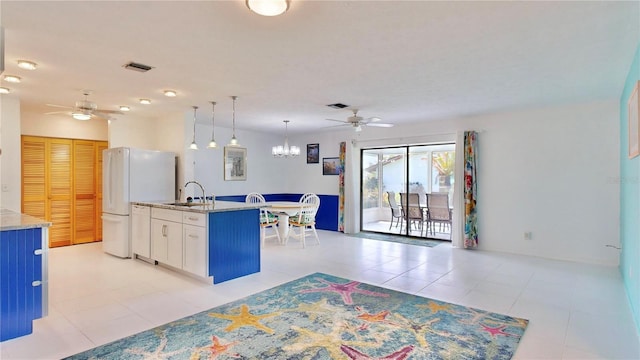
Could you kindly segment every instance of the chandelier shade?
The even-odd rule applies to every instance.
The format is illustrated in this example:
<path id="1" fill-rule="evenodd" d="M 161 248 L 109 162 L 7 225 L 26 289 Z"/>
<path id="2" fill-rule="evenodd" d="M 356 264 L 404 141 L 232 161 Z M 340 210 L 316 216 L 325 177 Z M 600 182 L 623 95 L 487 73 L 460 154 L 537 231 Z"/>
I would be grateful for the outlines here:
<path id="1" fill-rule="evenodd" d="M 275 157 L 295 157 L 300 155 L 300 148 L 297 146 L 289 146 L 288 139 L 288 126 L 289 120 L 282 120 L 285 124 L 285 136 L 284 145 L 278 145 L 272 147 L 272 155 Z"/>

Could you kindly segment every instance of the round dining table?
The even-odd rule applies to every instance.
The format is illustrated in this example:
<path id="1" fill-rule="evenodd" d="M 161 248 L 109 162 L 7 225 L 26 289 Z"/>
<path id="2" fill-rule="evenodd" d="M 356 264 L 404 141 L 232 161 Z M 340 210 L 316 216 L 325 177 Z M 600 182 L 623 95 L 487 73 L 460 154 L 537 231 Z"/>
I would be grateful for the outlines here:
<path id="1" fill-rule="evenodd" d="M 284 244 L 288 236 L 289 230 L 289 217 L 297 214 L 300 210 L 301 206 L 301 202 L 285 201 L 270 201 L 265 203 L 268 211 L 278 216 L 278 231 L 280 235 L 281 240 Z"/>

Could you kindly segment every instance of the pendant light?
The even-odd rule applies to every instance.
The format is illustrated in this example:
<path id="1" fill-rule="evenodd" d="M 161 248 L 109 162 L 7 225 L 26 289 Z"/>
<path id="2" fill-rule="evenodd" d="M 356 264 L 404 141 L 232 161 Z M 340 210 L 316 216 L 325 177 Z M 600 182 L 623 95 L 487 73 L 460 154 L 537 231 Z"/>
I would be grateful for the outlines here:
<path id="1" fill-rule="evenodd" d="M 280 145 L 272 147 L 272 155 L 275 157 L 294 157 L 300 155 L 300 148 L 296 146 L 289 146 L 288 141 L 288 124 L 289 120 L 282 120 L 285 124 L 285 138 L 284 145 Z"/>
<path id="2" fill-rule="evenodd" d="M 191 145 L 190 143 L 189 149 L 194 150 L 198 150 L 198 147 L 195 140 L 195 132 L 196 116 L 196 112 L 198 108 L 198 106 L 193 106 L 194 111 L 193 124 L 193 139 Z"/>
<path id="3" fill-rule="evenodd" d="M 215 112 L 215 108 L 216 102 L 212 101 L 211 100 L 212 108 L 212 133 L 211 140 L 208 145 L 207 148 L 212 149 L 217 148 L 217 143 L 216 143 L 214 135 L 215 131 L 215 120 L 214 116 Z"/>
<path id="4" fill-rule="evenodd" d="M 228 145 L 229 146 L 239 146 L 238 141 L 235 135 L 235 104 L 237 97 L 238 96 L 230 96 L 233 100 L 233 104 L 232 123 L 232 137 Z"/>

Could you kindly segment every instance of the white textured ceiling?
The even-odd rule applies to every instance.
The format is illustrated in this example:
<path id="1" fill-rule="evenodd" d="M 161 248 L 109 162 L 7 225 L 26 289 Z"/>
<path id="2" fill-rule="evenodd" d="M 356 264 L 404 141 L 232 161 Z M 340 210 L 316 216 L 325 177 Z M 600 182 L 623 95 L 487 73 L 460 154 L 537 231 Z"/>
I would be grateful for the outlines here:
<path id="1" fill-rule="evenodd" d="M 281 133 L 284 119 L 291 120 L 289 132 L 308 132 L 334 125 L 325 118 L 345 119 L 350 111 L 327 108 L 327 104 L 341 102 L 361 109 L 360 115 L 381 117 L 384 122 L 399 124 L 567 103 L 619 98 L 640 34 L 640 9 L 639 2 L 503 2 L 355 1 L 291 1 L 290 11 L 279 17 L 261 17 L 248 10 L 243 1 L 43 1 L 1 1 L 0 14 L 5 33 L 5 74 L 15 74 L 24 78 L 21 84 L 8 84 L 27 111 L 45 112 L 54 110 L 44 104 L 73 105 L 85 88 L 94 91 L 90 98 L 101 108 L 117 110 L 118 105 L 131 105 L 130 116 L 153 117 L 191 113 L 191 105 L 199 105 L 198 122 L 210 123 L 211 100 L 217 101 L 216 125 L 231 126 L 231 95 L 237 95 L 236 114 L 237 128 Z M 156 67 L 146 74 L 126 70 L 121 66 L 131 60 Z M 40 64 L 36 72 L 18 69 L 16 59 L 30 59 Z M 176 99 L 162 96 L 164 88 L 178 91 Z M 138 98 L 150 98 L 154 103 L 148 107 L 137 103 Z"/>

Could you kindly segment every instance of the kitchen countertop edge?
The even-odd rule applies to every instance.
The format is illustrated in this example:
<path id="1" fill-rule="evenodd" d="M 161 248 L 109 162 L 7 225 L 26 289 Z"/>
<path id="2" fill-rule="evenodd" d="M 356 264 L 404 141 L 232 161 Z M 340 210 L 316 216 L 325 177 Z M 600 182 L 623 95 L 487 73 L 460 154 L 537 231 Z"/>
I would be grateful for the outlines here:
<path id="1" fill-rule="evenodd" d="M 207 203 L 206 205 L 188 206 L 184 206 L 169 204 L 166 202 L 159 201 L 157 202 L 131 202 L 132 205 L 138 205 L 173 210 L 184 211 L 196 213 L 207 213 L 216 212 L 233 211 L 251 209 L 257 209 L 261 207 L 259 204 L 250 204 L 241 202 L 223 201 L 216 201 L 214 205 Z"/>
<path id="2" fill-rule="evenodd" d="M 28 229 L 50 227 L 52 223 L 29 215 L 2 208 L 0 211 L 0 231 L 23 230 Z"/>

